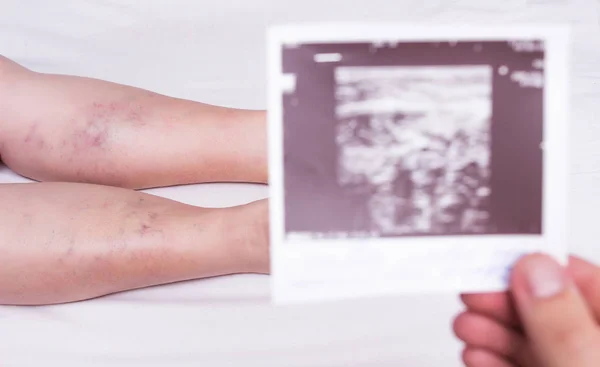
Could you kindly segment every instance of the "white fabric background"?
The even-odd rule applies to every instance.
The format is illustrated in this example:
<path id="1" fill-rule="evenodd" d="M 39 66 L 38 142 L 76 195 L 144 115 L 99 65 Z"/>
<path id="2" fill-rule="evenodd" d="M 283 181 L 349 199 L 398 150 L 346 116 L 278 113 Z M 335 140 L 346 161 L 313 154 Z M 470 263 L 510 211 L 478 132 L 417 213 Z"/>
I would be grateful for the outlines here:
<path id="1" fill-rule="evenodd" d="M 82 75 L 138 86 L 171 95 L 221 105 L 248 108 L 266 108 L 265 26 L 289 21 L 368 20 L 505 23 L 524 21 L 568 21 L 575 26 L 573 47 L 572 124 L 571 241 L 573 252 L 600 262 L 599 238 L 600 226 L 595 218 L 600 202 L 600 125 L 596 120 L 600 98 L 600 32 L 597 0 L 354 0 L 243 0 L 223 1 L 165 0 L 0 0 L 0 53 L 38 71 Z M 0 366 L 256 366 L 260 367 L 307 366 L 459 366 L 460 344 L 451 336 L 451 317 L 461 310 L 456 295 L 410 296 L 274 309 L 269 303 L 269 277 L 255 275 L 241 275 L 169 285 L 124 293 L 80 303 L 47 307 L 0 307 Z M 239 204 L 267 196 L 267 188 L 259 185 L 194 185 L 185 187 L 152 190 L 156 194 L 197 205 L 222 206 Z M 26 181 L 1 166 L 0 182 Z"/>

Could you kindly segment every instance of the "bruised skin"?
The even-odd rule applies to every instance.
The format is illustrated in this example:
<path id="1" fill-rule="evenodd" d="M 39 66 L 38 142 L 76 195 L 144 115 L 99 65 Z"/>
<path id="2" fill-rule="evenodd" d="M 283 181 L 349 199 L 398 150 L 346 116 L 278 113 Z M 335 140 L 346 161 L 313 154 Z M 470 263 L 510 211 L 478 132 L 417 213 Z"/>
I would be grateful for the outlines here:
<path id="1" fill-rule="evenodd" d="M 0 59 L 0 68 L 5 76 L 0 81 L 0 154 L 7 165 L 21 175 L 40 181 L 65 181 L 94 183 L 131 188 L 145 188 L 202 182 L 267 182 L 266 125 L 264 112 L 224 108 L 170 97 L 132 87 L 81 77 L 35 73 L 4 59 Z"/>
<path id="2" fill-rule="evenodd" d="M 0 272 L 0 304 L 44 304 L 76 301 L 130 289 L 185 280 L 235 273 L 264 273 L 269 272 L 268 220 L 266 200 L 227 209 L 203 209 L 133 191 L 98 185 L 45 182 L 32 184 L 10 184 L 0 185 Z M 0 56 L 0 156 L 9 167 L 24 176 L 43 181 L 68 181 L 134 188 L 143 188 L 196 182 L 221 181 L 266 182 L 266 135 L 263 112 L 226 109 L 168 97 L 135 88 L 84 78 L 37 74 Z"/>
<path id="3" fill-rule="evenodd" d="M 4 205 L 0 206 L 0 258 L 0 304 L 30 305 L 68 302 L 86 299 L 131 289 L 191 279 L 238 273 L 265 273 L 269 272 L 267 204 L 264 200 L 237 207 L 221 209 L 205 209 L 130 190 L 96 185 L 64 183 L 0 184 L 0 200 Z"/>

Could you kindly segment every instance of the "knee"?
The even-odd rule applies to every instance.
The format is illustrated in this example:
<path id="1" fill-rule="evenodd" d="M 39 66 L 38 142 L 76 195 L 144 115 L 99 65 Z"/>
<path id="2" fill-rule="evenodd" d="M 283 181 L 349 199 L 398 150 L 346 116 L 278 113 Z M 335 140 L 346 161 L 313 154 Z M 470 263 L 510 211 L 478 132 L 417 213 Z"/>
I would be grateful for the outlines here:
<path id="1" fill-rule="evenodd" d="M 8 107 L 4 105 L 3 106 L 2 102 L 6 103 L 15 84 L 28 70 L 24 67 L 4 56 L 0 55 L 0 109 Z"/>
<path id="2" fill-rule="evenodd" d="M 6 132 L 8 121 L 10 118 L 7 114 L 13 102 L 11 98 L 15 85 L 28 70 L 15 62 L 4 56 L 0 55 L 0 155 L 2 154 L 3 146 L 6 141 Z"/>
<path id="3" fill-rule="evenodd" d="M 0 88 L 13 81 L 21 74 L 28 71 L 28 69 L 24 67 L 12 60 L 0 54 Z"/>
<path id="4" fill-rule="evenodd" d="M 0 55 L 0 75 L 3 75 L 14 62 L 6 57 L 2 55 Z"/>

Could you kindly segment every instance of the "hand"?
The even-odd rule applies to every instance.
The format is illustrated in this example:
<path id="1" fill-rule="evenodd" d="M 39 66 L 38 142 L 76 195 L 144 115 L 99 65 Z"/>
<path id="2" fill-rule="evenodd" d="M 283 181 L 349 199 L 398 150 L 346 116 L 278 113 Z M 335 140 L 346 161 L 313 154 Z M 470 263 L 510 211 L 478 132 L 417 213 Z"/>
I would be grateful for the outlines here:
<path id="1" fill-rule="evenodd" d="M 526 256 L 516 264 L 511 277 L 510 292 L 490 294 L 473 294 L 460 296 L 468 309 L 455 319 L 454 328 L 456 336 L 467 344 L 462 356 L 467 367 L 585 367 L 600 366 L 600 268 L 572 256 L 566 269 L 546 255 L 535 254 Z"/>

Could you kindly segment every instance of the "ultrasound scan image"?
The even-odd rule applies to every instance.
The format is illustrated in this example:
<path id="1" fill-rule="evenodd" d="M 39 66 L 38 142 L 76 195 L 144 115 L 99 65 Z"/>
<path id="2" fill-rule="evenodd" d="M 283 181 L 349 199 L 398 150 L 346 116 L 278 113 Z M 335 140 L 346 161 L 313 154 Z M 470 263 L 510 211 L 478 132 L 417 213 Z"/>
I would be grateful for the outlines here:
<path id="1" fill-rule="evenodd" d="M 293 76 L 294 87 L 283 94 L 285 202 L 286 234 L 311 238 L 384 237 L 438 235 L 542 234 L 544 87 L 544 44 L 534 40 L 519 41 L 446 42 L 313 44 L 297 45 L 283 50 L 283 71 L 288 76 Z"/>
<path id="2" fill-rule="evenodd" d="M 491 68 L 487 66 L 456 66 L 418 67 L 341 67 L 335 70 L 337 104 L 336 108 L 337 126 L 336 144 L 339 148 L 339 163 L 337 178 L 341 186 L 367 195 L 370 231 L 382 234 L 447 233 L 486 232 L 489 217 L 487 203 L 490 194 L 489 177 L 491 99 Z"/>

